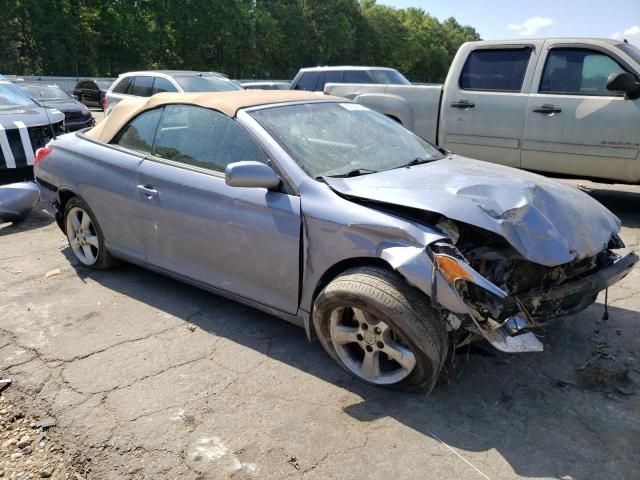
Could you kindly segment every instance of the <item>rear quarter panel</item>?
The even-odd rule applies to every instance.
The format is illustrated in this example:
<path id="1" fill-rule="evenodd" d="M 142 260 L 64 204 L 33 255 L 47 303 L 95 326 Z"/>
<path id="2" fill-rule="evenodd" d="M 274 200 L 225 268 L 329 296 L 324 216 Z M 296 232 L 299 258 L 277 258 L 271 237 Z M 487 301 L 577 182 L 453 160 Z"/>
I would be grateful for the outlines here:
<path id="1" fill-rule="evenodd" d="M 88 139 L 80 133 L 70 133 L 50 143 L 54 150 L 35 169 L 36 177 L 58 188 L 58 201 L 63 192 L 71 192 L 86 202 L 94 213 L 103 233 L 108 248 L 114 252 L 120 252 L 124 255 L 145 260 L 145 253 L 143 243 L 139 237 L 137 213 L 135 209 L 136 181 L 136 171 L 142 158 L 121 152 L 113 148 Z"/>

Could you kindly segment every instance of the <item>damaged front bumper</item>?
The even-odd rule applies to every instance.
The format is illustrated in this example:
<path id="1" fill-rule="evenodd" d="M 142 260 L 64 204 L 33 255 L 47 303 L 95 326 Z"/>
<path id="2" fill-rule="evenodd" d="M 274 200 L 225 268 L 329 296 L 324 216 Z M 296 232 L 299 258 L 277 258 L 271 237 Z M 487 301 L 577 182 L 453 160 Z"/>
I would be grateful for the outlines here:
<path id="1" fill-rule="evenodd" d="M 470 321 L 466 326 L 467 330 L 485 339 L 499 350 L 512 353 L 523 352 L 542 351 L 542 344 L 528 329 L 540 326 L 548 320 L 582 311 L 594 302 L 599 292 L 618 282 L 627 275 L 640 258 L 633 252 L 621 257 L 612 254 L 611 263 L 585 276 L 567 281 L 559 285 L 543 290 L 530 291 L 523 294 L 510 295 L 499 288 L 475 271 L 451 244 L 438 243 L 431 247 L 430 252 L 434 267 L 434 278 L 432 296 L 437 301 L 436 281 L 437 272 L 450 285 L 465 305 Z"/>

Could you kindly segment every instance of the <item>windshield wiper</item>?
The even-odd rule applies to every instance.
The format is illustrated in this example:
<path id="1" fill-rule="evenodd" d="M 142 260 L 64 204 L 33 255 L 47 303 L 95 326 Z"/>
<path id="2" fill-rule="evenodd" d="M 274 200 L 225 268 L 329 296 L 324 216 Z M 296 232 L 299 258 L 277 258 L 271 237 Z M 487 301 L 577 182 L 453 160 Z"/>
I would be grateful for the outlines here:
<path id="1" fill-rule="evenodd" d="M 354 177 L 373 173 L 377 173 L 378 171 L 376 170 L 364 168 L 357 168 L 359 169 L 355 169 L 343 174 L 329 175 L 327 175 L 328 177 L 337 178 Z"/>
<path id="2" fill-rule="evenodd" d="M 441 157 L 424 158 L 416 157 L 418 158 L 415 158 L 409 162 L 403 165 L 396 167 L 397 168 L 409 167 L 422 164 L 431 162 L 440 159 Z"/>

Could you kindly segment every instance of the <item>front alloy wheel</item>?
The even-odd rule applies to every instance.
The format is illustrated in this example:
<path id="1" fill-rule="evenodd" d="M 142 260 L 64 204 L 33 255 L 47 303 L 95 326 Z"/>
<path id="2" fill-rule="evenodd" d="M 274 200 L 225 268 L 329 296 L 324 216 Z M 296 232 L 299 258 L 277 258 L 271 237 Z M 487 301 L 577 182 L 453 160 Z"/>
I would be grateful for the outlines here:
<path id="1" fill-rule="evenodd" d="M 341 367 L 359 379 L 371 384 L 402 390 L 431 390 L 437 380 L 448 350 L 448 340 L 444 323 L 437 311 L 431 307 L 427 297 L 409 285 L 396 273 L 379 267 L 361 267 L 348 270 L 334 279 L 319 293 L 314 303 L 313 324 L 319 340 L 325 350 Z"/>
<path id="2" fill-rule="evenodd" d="M 336 308 L 331 315 L 329 330 L 332 344 L 339 358 L 352 373 L 372 383 L 380 385 L 390 385 L 401 381 L 411 374 L 416 364 L 416 357 L 409 347 L 401 341 L 398 335 L 389 325 L 366 310 L 358 308 Z"/>

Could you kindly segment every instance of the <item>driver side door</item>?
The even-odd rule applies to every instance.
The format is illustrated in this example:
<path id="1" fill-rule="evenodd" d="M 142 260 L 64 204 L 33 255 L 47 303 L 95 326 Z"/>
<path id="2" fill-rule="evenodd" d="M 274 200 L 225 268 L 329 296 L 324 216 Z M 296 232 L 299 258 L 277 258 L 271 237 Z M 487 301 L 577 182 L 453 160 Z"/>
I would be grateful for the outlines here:
<path id="1" fill-rule="evenodd" d="M 523 139 L 522 167 L 527 169 L 590 177 L 599 177 L 629 181 L 638 181 L 631 173 L 640 171 L 638 161 L 640 122 L 640 100 L 626 100 L 622 94 L 606 90 L 607 79 L 612 74 L 629 71 L 624 62 L 611 51 L 591 46 L 559 44 L 550 43 L 542 55 L 534 80 L 527 110 Z"/>
<path id="2" fill-rule="evenodd" d="M 283 190 L 271 191 L 264 188 L 247 188 L 227 186 L 223 172 L 229 163 L 248 160 L 270 163 L 268 155 L 237 121 L 217 111 L 191 105 L 167 105 L 158 126 L 152 153 L 139 165 L 137 202 L 142 213 L 141 226 L 146 247 L 148 263 L 159 268 L 291 314 L 297 313 L 298 303 L 300 238 L 301 225 L 300 198 Z"/>

